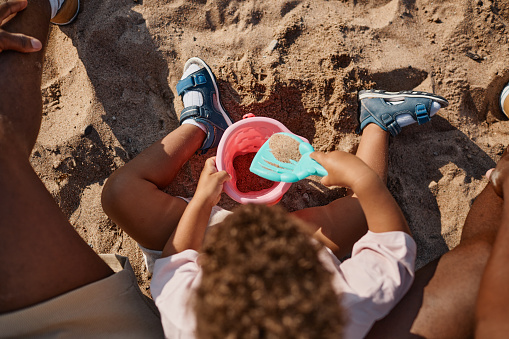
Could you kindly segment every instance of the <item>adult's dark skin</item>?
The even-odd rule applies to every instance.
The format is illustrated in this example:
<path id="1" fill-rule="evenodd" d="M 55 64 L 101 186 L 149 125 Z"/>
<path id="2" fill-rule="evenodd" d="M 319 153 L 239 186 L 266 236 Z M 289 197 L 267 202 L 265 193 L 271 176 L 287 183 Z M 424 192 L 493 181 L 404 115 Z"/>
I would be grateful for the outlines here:
<path id="1" fill-rule="evenodd" d="M 509 256 L 509 199 L 504 199 L 502 216 L 499 230 L 487 265 L 482 278 L 477 304 L 476 313 L 476 323 L 475 338 L 506 338 L 509 331 L 509 324 L 507 320 L 509 317 L 509 291 L 507 287 L 509 280 L 509 267 L 507 263 Z M 494 171 L 491 172 L 490 179 L 493 187 L 496 194 L 502 198 L 509 196 L 509 156 L 504 156 L 498 163 Z"/>
<path id="2" fill-rule="evenodd" d="M 31 0 L 27 6 L 27 1 L 12 1 L 4 2 L 0 2 L 0 73 L 0 191 L 0 276 L 2 280 L 0 287 L 0 314 L 22 309 L 50 299 L 113 274 L 112 270 L 104 262 L 81 238 L 64 215 L 31 166 L 29 158 L 40 128 L 42 115 L 41 80 L 44 48 L 46 44 L 50 20 L 50 5 L 48 0 Z"/>
<path id="3" fill-rule="evenodd" d="M 17 14 L 27 7 L 27 0 L 17 0 L 13 1 L 10 1 L 0 4 L 0 52 L 7 50 L 12 50 L 25 53 L 36 52 L 42 50 L 42 44 L 40 40 L 20 33 L 12 33 L 3 29 L 3 26 Z"/>
<path id="4" fill-rule="evenodd" d="M 474 338 L 506 338 L 509 331 L 509 291 L 507 287 L 509 280 L 509 267 L 506 262 L 509 257 L 509 202 L 503 200 L 504 192 L 509 192 L 509 184 L 507 178 L 509 174 L 509 158 L 507 149 L 494 170 L 486 172 L 491 180 L 474 202 L 464 224 L 460 243 L 457 247 L 418 271 L 413 285 L 407 294 L 389 315 L 375 324 L 367 338 Z"/>

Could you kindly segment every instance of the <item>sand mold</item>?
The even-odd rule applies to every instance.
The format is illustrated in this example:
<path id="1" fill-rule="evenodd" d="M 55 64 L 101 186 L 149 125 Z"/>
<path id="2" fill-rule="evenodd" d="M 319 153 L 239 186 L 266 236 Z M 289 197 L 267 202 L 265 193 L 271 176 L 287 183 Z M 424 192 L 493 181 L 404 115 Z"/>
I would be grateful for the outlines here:
<path id="1" fill-rule="evenodd" d="M 447 98 L 451 104 L 425 125 L 407 127 L 399 137 L 391 139 L 389 187 L 404 210 L 419 246 L 417 266 L 421 266 L 458 243 L 462 224 L 472 200 L 487 181 L 482 176 L 500 156 L 503 145 L 509 144 L 508 123 L 498 107 L 497 98 L 504 84 L 509 81 L 509 3 L 498 1 L 385 0 L 360 2 L 348 0 L 330 1 L 176 1 L 86 0 L 76 23 L 67 27 L 52 27 L 43 78 L 44 120 L 32 160 L 37 172 L 80 234 L 99 253 L 118 253 L 130 256 L 142 287 L 148 285 L 140 254 L 132 240 L 107 219 L 101 209 L 99 195 L 103 184 L 112 171 L 178 126 L 178 113 L 183 107 L 174 90 L 185 61 L 191 56 L 199 56 L 211 66 L 216 75 L 224 105 L 236 121 L 247 112 L 280 120 L 293 132 L 308 138 L 317 150 L 326 151 L 337 149 L 354 152 L 360 137 L 353 132 L 357 124 L 357 90 L 372 88 L 391 90 L 415 89 L 435 92 Z M 324 204 L 344 194 L 344 190 L 325 188 L 312 178 L 293 185 L 281 203 L 291 210 Z M 205 157 L 196 157 L 179 173 L 179 181 L 168 188 L 174 194 L 192 196 Z M 224 196 L 221 205 L 231 207 L 236 203 Z"/>

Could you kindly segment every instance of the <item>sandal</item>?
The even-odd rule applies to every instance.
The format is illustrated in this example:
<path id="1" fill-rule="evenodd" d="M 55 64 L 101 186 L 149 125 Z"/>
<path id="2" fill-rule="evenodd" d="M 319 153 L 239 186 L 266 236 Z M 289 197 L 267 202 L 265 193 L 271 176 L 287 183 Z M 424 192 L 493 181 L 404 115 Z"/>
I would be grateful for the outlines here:
<path id="1" fill-rule="evenodd" d="M 446 99 L 438 95 L 430 93 L 418 91 L 411 91 L 389 92 L 381 90 L 363 90 L 358 93 L 359 107 L 359 126 L 355 132 L 361 133 L 365 126 L 370 123 L 374 123 L 381 127 L 384 131 L 388 131 L 394 136 L 400 133 L 402 128 L 397 121 L 398 116 L 403 115 L 408 115 L 420 125 L 429 121 L 432 115 L 441 107 L 447 107 L 449 103 Z M 434 103 L 438 103 L 439 107 L 432 110 Z"/>
<path id="2" fill-rule="evenodd" d="M 234 122 L 221 104 L 220 97 L 215 77 L 208 65 L 201 59 L 194 57 L 187 61 L 184 67 L 184 72 L 193 64 L 197 64 L 202 68 L 179 81 L 176 87 L 178 95 L 183 97 L 186 92 L 191 91 L 197 91 L 201 93 L 203 98 L 203 104 L 200 106 L 188 106 L 182 110 L 179 121 L 181 126 L 186 119 L 192 119 L 204 125 L 207 131 L 207 136 L 202 146 L 199 150 L 203 155 L 211 148 L 217 147 L 225 129 Z"/>

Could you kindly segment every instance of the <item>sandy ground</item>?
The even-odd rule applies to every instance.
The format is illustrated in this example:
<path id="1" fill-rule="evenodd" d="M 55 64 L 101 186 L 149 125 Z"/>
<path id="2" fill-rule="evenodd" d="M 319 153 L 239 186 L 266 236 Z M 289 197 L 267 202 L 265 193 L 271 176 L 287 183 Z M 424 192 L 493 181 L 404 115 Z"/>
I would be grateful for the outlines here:
<path id="1" fill-rule="evenodd" d="M 390 142 L 390 168 L 388 185 L 405 213 L 418 245 L 418 268 L 458 244 L 464 219 L 473 200 L 487 182 L 484 173 L 496 163 L 509 139 L 509 123 L 498 107 L 498 95 L 509 79 L 509 3 L 501 0 L 462 1 L 458 0 L 316 0 L 260 1 L 150 0 L 82 0 L 82 10 L 76 22 L 68 27 L 52 27 L 43 76 L 44 117 L 40 134 L 31 160 L 36 170 L 79 234 L 99 253 L 118 253 L 130 257 L 142 288 L 148 289 L 148 278 L 135 242 L 106 217 L 101 207 L 100 196 L 103 185 L 112 172 L 178 126 L 178 117 L 182 105 L 174 90 L 185 62 L 191 56 L 199 56 L 211 66 L 216 75 L 226 108 L 237 121 L 246 113 L 278 119 L 294 132 L 309 139 L 317 150 L 328 151 L 337 149 L 354 152 L 361 138 L 353 132 L 357 124 L 357 90 L 371 88 L 394 90 L 418 89 L 437 93 L 450 100 L 450 107 L 441 110 L 427 125 L 408 127 Z M 293 185 L 281 202 L 290 210 L 325 204 L 345 193 L 342 189 L 329 190 L 311 179 Z M 193 192 L 205 157 L 196 156 L 179 174 L 178 181 L 169 188 L 173 193 L 190 196 Z M 225 195 L 220 205 L 231 208 L 235 203 Z"/>

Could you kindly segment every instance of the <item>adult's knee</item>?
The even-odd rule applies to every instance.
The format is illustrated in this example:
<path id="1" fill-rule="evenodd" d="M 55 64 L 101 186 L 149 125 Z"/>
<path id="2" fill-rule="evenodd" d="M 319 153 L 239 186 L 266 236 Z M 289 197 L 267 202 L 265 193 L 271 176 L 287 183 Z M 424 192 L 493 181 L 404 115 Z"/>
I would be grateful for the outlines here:
<path id="1" fill-rule="evenodd" d="M 433 277 L 424 289 L 423 302 L 421 308 L 412 328 L 413 333 L 426 337 L 466 338 L 473 335 L 475 319 L 475 307 L 481 279 L 492 248 L 489 242 L 482 240 L 472 240 L 467 243 L 463 243 L 444 255 L 439 261 Z"/>

